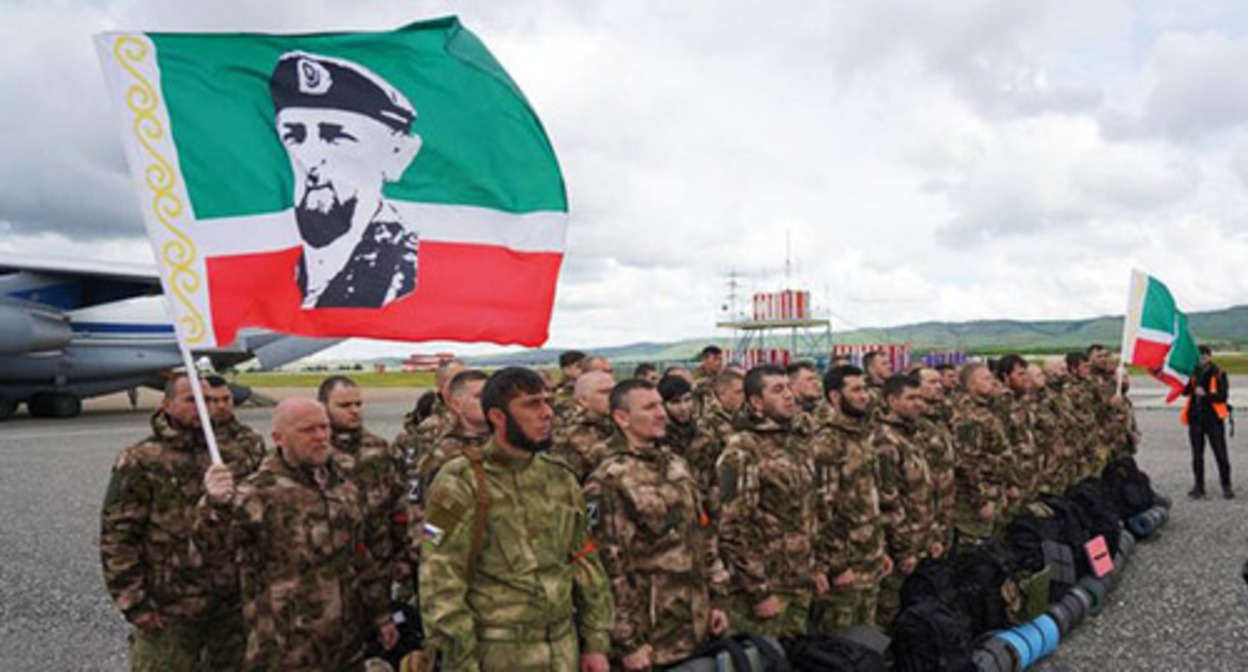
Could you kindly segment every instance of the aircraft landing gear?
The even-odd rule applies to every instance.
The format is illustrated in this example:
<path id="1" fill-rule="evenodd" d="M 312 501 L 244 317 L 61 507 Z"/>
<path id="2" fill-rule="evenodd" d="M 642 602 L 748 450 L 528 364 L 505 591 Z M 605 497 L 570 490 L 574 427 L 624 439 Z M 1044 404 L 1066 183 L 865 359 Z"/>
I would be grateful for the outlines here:
<path id="1" fill-rule="evenodd" d="M 27 406 L 32 416 L 43 418 L 65 418 L 76 417 L 81 413 L 82 405 L 81 399 L 73 394 L 58 392 L 41 392 L 32 396 L 27 402 Z"/>

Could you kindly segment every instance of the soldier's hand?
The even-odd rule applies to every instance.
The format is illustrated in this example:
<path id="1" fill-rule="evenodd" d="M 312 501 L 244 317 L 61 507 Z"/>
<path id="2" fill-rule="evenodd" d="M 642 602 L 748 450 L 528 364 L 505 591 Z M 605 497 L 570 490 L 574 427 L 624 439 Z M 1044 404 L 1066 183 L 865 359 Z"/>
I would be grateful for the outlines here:
<path id="1" fill-rule="evenodd" d="M 134 614 L 131 619 L 131 623 L 140 630 L 149 632 L 161 629 L 164 627 L 163 619 L 155 612 L 146 611 Z"/>
<path id="2" fill-rule="evenodd" d="M 816 595 L 823 596 L 829 592 L 830 587 L 828 578 L 825 572 L 817 571 L 813 575 L 814 587 Z"/>
<path id="3" fill-rule="evenodd" d="M 624 668 L 632 672 L 644 672 L 652 668 L 652 647 L 647 644 L 641 648 L 625 656 L 622 660 Z"/>
<path id="4" fill-rule="evenodd" d="M 397 627 L 393 621 L 388 621 L 378 629 L 378 639 L 384 650 L 389 651 L 393 649 L 398 643 L 400 636 Z"/>
<path id="5" fill-rule="evenodd" d="M 227 503 L 233 495 L 235 487 L 233 477 L 228 467 L 223 464 L 214 464 L 205 471 L 204 484 L 210 502 L 217 504 Z"/>
<path id="6" fill-rule="evenodd" d="M 608 659 L 604 653 L 588 653 L 581 656 L 581 672 L 610 672 Z"/>
<path id="7" fill-rule="evenodd" d="M 981 521 L 987 522 L 991 520 L 994 514 L 995 507 L 993 502 L 988 502 L 979 509 L 978 515 Z"/>
<path id="8" fill-rule="evenodd" d="M 847 569 L 835 577 L 833 581 L 834 586 L 840 591 L 843 592 L 852 586 L 857 580 L 857 576 L 853 569 Z"/>
<path id="9" fill-rule="evenodd" d="M 710 609 L 710 616 L 709 631 L 712 636 L 719 637 L 727 632 L 730 624 L 727 614 L 723 610 L 717 609 Z"/>
<path id="10" fill-rule="evenodd" d="M 754 606 L 754 614 L 760 620 L 767 620 L 779 616 L 781 605 L 779 600 L 774 594 L 762 602 Z"/>

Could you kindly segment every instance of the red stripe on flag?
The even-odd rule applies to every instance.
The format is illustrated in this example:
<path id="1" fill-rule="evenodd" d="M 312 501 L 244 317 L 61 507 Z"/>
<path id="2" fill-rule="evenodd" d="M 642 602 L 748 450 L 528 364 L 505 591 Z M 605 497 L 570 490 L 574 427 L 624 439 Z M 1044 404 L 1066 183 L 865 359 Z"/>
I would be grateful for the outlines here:
<path id="1" fill-rule="evenodd" d="M 211 257 L 206 260 L 214 329 L 219 343 L 232 343 L 239 328 L 258 327 L 304 336 L 361 337 L 400 340 L 486 341 L 537 347 L 546 340 L 562 253 L 519 252 L 496 246 L 421 241 L 419 250 L 418 287 L 412 294 L 379 309 L 340 308 L 303 310 L 294 271 L 301 252 L 298 248 L 260 254 Z"/>
<path id="2" fill-rule="evenodd" d="M 1162 369 L 1155 369 L 1150 372 L 1155 379 L 1165 384 L 1170 388 L 1165 399 L 1165 403 L 1169 404 L 1176 400 L 1183 393 L 1188 382 L 1175 376 L 1169 371 Z"/>
<path id="3" fill-rule="evenodd" d="M 1139 337 L 1135 343 L 1131 364 L 1144 368 L 1151 369 L 1163 366 L 1170 351 L 1171 344 L 1147 340 Z"/>

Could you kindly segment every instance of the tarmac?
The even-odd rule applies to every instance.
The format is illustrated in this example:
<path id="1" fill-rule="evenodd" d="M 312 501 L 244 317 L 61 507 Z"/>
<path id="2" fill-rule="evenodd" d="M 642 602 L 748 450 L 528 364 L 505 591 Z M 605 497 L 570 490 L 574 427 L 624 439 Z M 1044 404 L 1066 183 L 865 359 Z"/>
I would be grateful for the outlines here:
<path id="1" fill-rule="evenodd" d="M 144 437 L 156 395 L 143 393 L 137 410 L 131 410 L 124 394 L 90 401 L 83 416 L 73 420 L 44 420 L 21 416 L 0 426 L 0 669 L 6 672 L 61 670 L 96 670 L 113 672 L 127 668 L 127 627 L 109 599 L 102 580 L 97 544 L 100 506 L 112 462 L 121 448 Z M 1248 479 L 1241 479 L 1241 498 L 1226 501 L 1218 497 L 1216 469 L 1208 452 L 1205 461 L 1210 499 L 1192 502 L 1183 497 L 1191 485 L 1190 456 L 1185 430 L 1179 425 L 1176 407 L 1161 404 L 1162 389 L 1140 380 L 1133 391 L 1144 442 L 1138 459 L 1158 490 L 1174 500 L 1170 521 L 1155 537 L 1141 544 L 1108 608 L 1063 639 L 1059 652 L 1033 669 L 1051 672 L 1098 671 L 1248 670 L 1248 593 L 1239 572 L 1248 552 Z M 410 390 L 368 390 L 365 397 L 369 428 L 383 436 L 394 437 L 417 394 Z M 241 407 L 239 418 L 267 435 L 270 409 Z M 1244 436 L 1230 439 L 1233 473 L 1248 474 Z M 304 392 L 299 390 L 264 390 L 266 395 L 278 398 Z"/>

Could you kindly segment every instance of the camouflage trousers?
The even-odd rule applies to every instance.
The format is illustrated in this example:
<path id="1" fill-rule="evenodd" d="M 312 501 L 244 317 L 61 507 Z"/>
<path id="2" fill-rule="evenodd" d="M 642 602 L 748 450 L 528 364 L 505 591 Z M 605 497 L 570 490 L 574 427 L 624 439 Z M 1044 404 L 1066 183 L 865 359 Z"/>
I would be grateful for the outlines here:
<path id="1" fill-rule="evenodd" d="M 749 598 L 741 597 L 734 599 L 729 615 L 730 624 L 734 632 L 750 633 L 762 636 L 780 637 L 799 636 L 807 633 L 813 596 L 808 591 L 798 593 L 775 593 L 780 603 L 780 613 L 771 619 L 761 620 L 754 615 L 754 604 L 750 603 Z"/>
<path id="2" fill-rule="evenodd" d="M 900 609 L 901 595 L 902 586 L 905 580 L 905 576 L 901 574 L 899 570 L 895 571 L 882 579 L 877 604 L 875 622 L 879 630 L 888 632 Z"/>
<path id="3" fill-rule="evenodd" d="M 241 612 L 200 621 L 182 622 L 167 622 L 164 628 L 153 631 L 133 630 L 130 644 L 131 672 L 203 672 L 242 669 L 246 645 L 246 633 Z"/>
<path id="4" fill-rule="evenodd" d="M 831 633 L 858 625 L 870 625 L 875 624 L 879 591 L 878 585 L 872 587 L 843 592 L 834 591 L 825 596 L 816 600 L 812 610 L 812 628 L 819 634 Z"/>
<path id="5" fill-rule="evenodd" d="M 528 641 L 500 637 L 496 638 L 484 633 L 478 633 L 477 651 L 480 672 L 577 672 L 580 668 L 579 649 L 575 627 L 568 627 L 566 631 L 550 640 Z"/>

